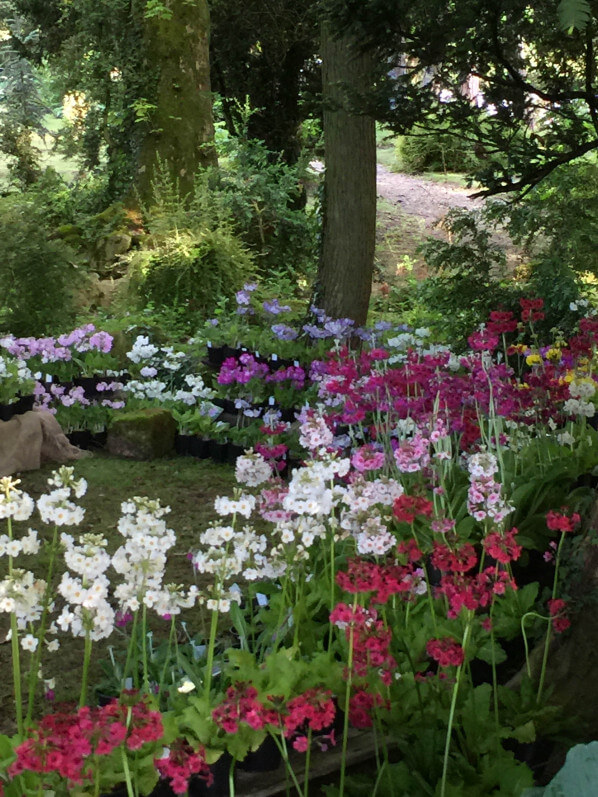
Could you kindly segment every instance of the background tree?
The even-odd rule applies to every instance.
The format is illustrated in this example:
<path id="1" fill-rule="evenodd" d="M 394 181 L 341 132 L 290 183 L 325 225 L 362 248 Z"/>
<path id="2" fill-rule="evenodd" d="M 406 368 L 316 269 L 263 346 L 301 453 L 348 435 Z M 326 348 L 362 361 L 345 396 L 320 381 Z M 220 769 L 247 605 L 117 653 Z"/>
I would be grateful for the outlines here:
<path id="1" fill-rule="evenodd" d="M 322 247 L 316 302 L 332 317 L 351 317 L 358 325 L 365 324 L 369 306 L 374 260 L 376 221 L 376 148 L 374 119 L 355 110 L 350 101 L 350 92 L 366 93 L 370 87 L 373 70 L 372 54 L 359 48 L 350 33 L 335 38 L 329 22 L 325 21 L 322 27 L 322 40 L 325 172 L 323 211 Z"/>
<path id="2" fill-rule="evenodd" d="M 311 114 L 321 114 L 317 106 L 320 89 L 320 75 L 317 55 L 319 43 L 318 3 L 312 0 L 249 0 L 216 0 L 211 4 L 212 26 L 211 52 L 213 89 L 222 97 L 223 110 L 229 133 L 234 135 L 244 131 L 242 113 L 238 110 L 248 100 L 254 111 L 248 123 L 247 136 L 264 142 L 271 153 L 280 153 L 286 163 L 294 164 L 298 159 L 301 148 L 299 132 L 301 122 Z"/>

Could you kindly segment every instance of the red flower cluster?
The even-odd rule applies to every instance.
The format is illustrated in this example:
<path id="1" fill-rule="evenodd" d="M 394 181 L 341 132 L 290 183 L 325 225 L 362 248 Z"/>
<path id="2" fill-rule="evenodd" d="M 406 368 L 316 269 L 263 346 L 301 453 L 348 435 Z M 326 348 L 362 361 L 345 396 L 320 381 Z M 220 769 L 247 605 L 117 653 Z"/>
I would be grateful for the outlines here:
<path id="1" fill-rule="evenodd" d="M 490 314 L 490 320 L 487 324 L 486 328 L 490 333 L 498 336 L 506 333 L 513 332 L 517 329 L 517 321 L 514 317 L 513 313 L 509 311 L 492 311 Z"/>
<path id="2" fill-rule="evenodd" d="M 542 320 L 545 318 L 545 314 L 541 312 L 544 305 L 544 301 L 542 298 L 530 299 L 522 299 L 520 301 L 520 305 L 522 309 L 521 318 L 525 322 L 531 321 L 532 322 Z"/>
<path id="3" fill-rule="evenodd" d="M 465 573 L 473 568 L 477 564 L 478 558 L 472 543 L 466 543 L 453 550 L 447 545 L 434 541 L 434 549 L 431 555 L 431 562 L 435 567 L 444 572 Z"/>
<path id="4" fill-rule="evenodd" d="M 170 779 L 170 787 L 175 794 L 186 794 L 189 786 L 188 781 L 193 774 L 205 778 L 207 787 L 212 786 L 213 776 L 205 758 L 205 752 L 203 748 L 196 752 L 184 739 L 177 739 L 170 747 L 167 758 L 155 759 L 154 763 L 162 778 Z"/>
<path id="5" fill-rule="evenodd" d="M 274 711 L 266 709 L 264 705 L 257 700 L 258 693 L 254 686 L 244 683 L 238 683 L 227 689 L 225 700 L 212 711 L 212 719 L 227 733 L 233 734 L 238 731 L 240 722 L 244 722 L 256 731 L 268 724 L 278 725 L 278 714 Z"/>
<path id="6" fill-rule="evenodd" d="M 286 706 L 288 713 L 283 719 L 285 729 L 284 733 L 287 738 L 292 736 L 300 730 L 303 736 L 307 730 L 320 731 L 327 729 L 331 726 L 334 720 L 336 711 L 331 691 L 320 688 L 313 688 L 287 702 Z"/>
<path id="7" fill-rule="evenodd" d="M 567 603 L 561 599 L 552 599 L 548 601 L 549 614 L 552 619 L 553 627 L 556 633 L 561 633 L 571 626 L 570 620 L 566 615 Z"/>
<path id="8" fill-rule="evenodd" d="M 359 593 L 373 593 L 370 599 L 372 603 L 385 604 L 393 594 L 410 593 L 413 585 L 414 575 L 414 567 L 411 561 L 407 565 L 391 564 L 393 563 L 379 564 L 358 558 L 348 560 L 348 572 L 337 572 L 336 581 L 343 591 L 354 594 Z M 421 558 L 421 552 L 418 548 L 419 558 Z"/>
<path id="9" fill-rule="evenodd" d="M 420 516 L 431 517 L 433 512 L 433 503 L 425 498 L 418 496 L 411 496 L 405 494 L 394 500 L 393 513 L 396 519 L 400 522 L 413 523 L 416 516 Z"/>
<path id="10" fill-rule="evenodd" d="M 430 639 L 426 645 L 426 651 L 441 667 L 458 666 L 462 664 L 464 660 L 464 651 L 461 645 L 453 639 L 449 637 Z"/>
<path id="11" fill-rule="evenodd" d="M 517 588 L 515 582 L 506 571 L 502 571 L 495 567 L 488 567 L 481 573 L 470 575 L 459 573 L 454 573 L 443 576 L 437 591 L 437 595 L 444 595 L 449 603 L 448 618 L 455 619 L 463 607 L 471 611 L 487 607 L 491 602 L 494 595 L 503 595 L 508 587 L 515 590 Z"/>
<path id="12" fill-rule="evenodd" d="M 518 559 L 522 550 L 522 546 L 515 544 L 515 537 L 518 533 L 518 529 L 514 527 L 503 533 L 497 531 L 489 533 L 482 541 L 484 548 L 488 554 L 501 564 L 507 564 Z"/>
<path id="13" fill-rule="evenodd" d="M 50 714 L 43 718 L 27 739 L 16 748 L 17 758 L 9 768 L 8 773 L 13 777 L 27 771 L 42 773 L 55 773 L 73 783 L 79 784 L 93 776 L 90 759 L 95 756 L 108 755 L 123 742 L 131 750 L 138 750 L 147 742 L 157 741 L 163 737 L 163 727 L 160 713 L 150 709 L 144 699 L 131 706 L 131 716 L 127 725 L 128 706 L 115 700 L 101 708 L 82 707 L 75 714 L 63 713 Z"/>
<path id="14" fill-rule="evenodd" d="M 355 608 L 343 603 L 338 603 L 331 613 L 330 622 L 345 630 L 346 639 L 353 640 L 353 671 L 355 676 L 367 678 L 370 667 L 376 669 L 382 681 L 386 686 L 391 683 L 393 670 L 397 667 L 396 661 L 389 651 L 392 637 L 391 631 L 385 627 L 383 622 L 379 620 L 376 611 L 357 606 Z"/>
<path id="15" fill-rule="evenodd" d="M 577 513 L 566 514 L 563 507 L 560 514 L 554 511 L 549 511 L 546 516 L 546 524 L 548 528 L 553 531 L 568 532 L 573 532 L 581 522 L 581 516 Z"/>
<path id="16" fill-rule="evenodd" d="M 349 720 L 352 726 L 360 729 L 372 727 L 373 723 L 372 712 L 374 707 L 389 706 L 388 702 L 383 699 L 379 694 L 374 695 L 362 689 L 358 689 L 351 697 L 349 703 Z"/>

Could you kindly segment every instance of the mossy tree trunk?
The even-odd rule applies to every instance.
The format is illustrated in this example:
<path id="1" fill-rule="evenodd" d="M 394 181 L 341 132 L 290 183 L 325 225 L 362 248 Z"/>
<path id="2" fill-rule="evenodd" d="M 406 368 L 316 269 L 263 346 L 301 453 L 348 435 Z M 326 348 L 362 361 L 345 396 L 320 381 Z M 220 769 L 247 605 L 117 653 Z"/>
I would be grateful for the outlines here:
<path id="1" fill-rule="evenodd" d="M 172 176 L 178 180 L 181 195 L 187 194 L 192 190 L 195 173 L 199 167 L 216 164 L 216 154 L 213 146 L 214 128 L 213 124 L 209 58 L 209 12 L 207 0 L 170 0 L 168 6 L 169 16 L 160 15 L 145 20 L 144 42 L 147 65 L 157 73 L 157 90 L 148 125 L 148 131 L 141 146 L 136 186 L 142 201 L 151 198 L 151 184 L 158 161 L 167 164 Z"/>
<path id="2" fill-rule="evenodd" d="M 319 292 L 316 301 L 330 316 L 352 318 L 359 326 L 366 322 L 373 274 L 376 224 L 376 168 L 375 123 L 373 118 L 353 112 L 349 93 L 366 94 L 371 85 L 372 73 L 372 58 L 369 54 L 358 49 L 349 34 L 334 39 L 328 25 L 324 22 L 322 40 L 325 169 L 322 249 L 319 273 Z"/>

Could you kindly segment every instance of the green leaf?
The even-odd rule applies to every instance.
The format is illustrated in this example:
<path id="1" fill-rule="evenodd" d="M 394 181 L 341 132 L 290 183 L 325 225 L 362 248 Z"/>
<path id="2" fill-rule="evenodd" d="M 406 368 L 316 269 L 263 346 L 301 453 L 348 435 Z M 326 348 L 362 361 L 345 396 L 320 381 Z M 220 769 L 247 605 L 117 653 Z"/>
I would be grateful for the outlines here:
<path id="1" fill-rule="evenodd" d="M 476 658 L 490 664 L 492 663 L 492 649 L 493 647 L 491 639 L 487 639 L 476 651 Z M 499 643 L 495 642 L 494 645 L 494 655 L 496 664 L 499 664 L 503 662 L 507 659 L 507 655 L 502 647 Z"/>
<path id="2" fill-rule="evenodd" d="M 561 0 L 558 6 L 557 12 L 561 29 L 570 32 L 574 29 L 580 30 L 585 30 L 591 17 L 591 8 L 588 0 Z"/>
<path id="3" fill-rule="evenodd" d="M 515 728 L 510 735 L 511 737 L 516 739 L 519 743 L 530 743 L 535 741 L 536 737 L 536 730 L 534 722 L 531 720 L 526 723 Z"/>

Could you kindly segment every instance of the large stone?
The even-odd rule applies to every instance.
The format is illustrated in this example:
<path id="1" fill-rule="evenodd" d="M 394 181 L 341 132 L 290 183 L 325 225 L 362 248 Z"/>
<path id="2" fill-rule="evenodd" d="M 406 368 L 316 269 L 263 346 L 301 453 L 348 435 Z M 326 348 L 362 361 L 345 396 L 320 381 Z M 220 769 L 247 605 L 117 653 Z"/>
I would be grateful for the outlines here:
<path id="1" fill-rule="evenodd" d="M 168 409 L 154 408 L 124 413 L 115 417 L 108 431 L 107 448 L 111 454 L 131 459 L 148 460 L 169 455 L 174 452 L 174 442 L 176 430 L 176 423 Z"/>

